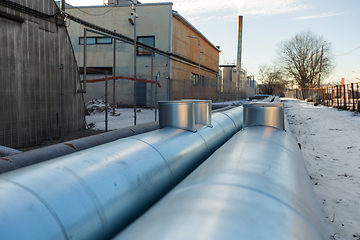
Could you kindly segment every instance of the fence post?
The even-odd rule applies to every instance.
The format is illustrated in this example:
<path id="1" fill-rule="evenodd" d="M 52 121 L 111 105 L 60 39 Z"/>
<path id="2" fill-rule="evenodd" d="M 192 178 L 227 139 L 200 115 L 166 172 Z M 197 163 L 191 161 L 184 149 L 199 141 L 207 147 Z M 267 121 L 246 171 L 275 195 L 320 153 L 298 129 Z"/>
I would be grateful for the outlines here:
<path id="1" fill-rule="evenodd" d="M 205 76 L 204 74 L 203 87 L 204 85 L 203 91 L 204 89 L 204 99 L 203 100 L 207 99 L 206 98 L 205 94 L 206 88 L 205 89 L 206 82 L 205 84 L 206 80 L 205 82 Z"/>
<path id="2" fill-rule="evenodd" d="M 60 100 L 61 110 L 60 108 L 61 114 L 61 128 L 60 132 L 61 136 L 61 141 L 64 142 L 64 105 L 63 101 L 64 101 L 63 82 L 63 78 L 64 74 L 63 73 L 64 65 L 62 64 L 60 64 L 60 70 L 61 74 L 60 85 L 61 85 L 60 90 Z"/>
<path id="3" fill-rule="evenodd" d="M 173 94 L 172 89 L 173 79 L 171 78 L 169 78 L 170 84 L 170 89 L 169 87 L 170 92 L 169 93 L 169 97 L 170 99 L 169 100 L 171 101 L 173 97 L 172 96 L 172 92 Z"/>
<path id="4" fill-rule="evenodd" d="M 153 64 L 154 56 L 154 52 L 151 52 L 151 101 L 150 106 L 152 111 L 153 103 Z"/>
<path id="5" fill-rule="evenodd" d="M 193 85 L 192 80 L 191 78 L 189 82 L 190 84 L 191 98 L 192 100 L 193 98 Z"/>
<path id="6" fill-rule="evenodd" d="M 155 79 L 156 83 L 155 84 L 155 121 L 157 121 L 157 106 L 158 102 L 157 101 L 157 97 L 158 83 L 160 79 L 160 72 L 158 72 Z"/>
<path id="7" fill-rule="evenodd" d="M 185 99 L 185 78 L 183 81 L 183 99 Z"/>
<path id="8" fill-rule="evenodd" d="M 360 108 L 359 103 L 360 105 L 359 98 L 359 85 L 357 82 L 357 98 L 358 106 L 358 110 L 360 113 Z"/>
<path id="9" fill-rule="evenodd" d="M 346 100 L 347 102 L 346 98 L 347 100 L 346 95 L 346 91 L 347 93 L 346 89 L 346 85 L 343 85 L 344 89 L 344 109 L 347 109 L 347 103 Z"/>
<path id="10" fill-rule="evenodd" d="M 353 111 L 355 111 L 355 102 L 354 89 L 353 83 L 351 83 L 352 93 L 353 107 Z"/>
<path id="11" fill-rule="evenodd" d="M 339 85 L 336 85 L 336 90 L 337 104 L 337 108 L 341 107 L 339 105 L 339 96 L 340 98 L 339 89 Z"/>
<path id="12" fill-rule="evenodd" d="M 109 131 L 108 130 L 108 113 L 107 109 L 108 103 L 108 74 L 106 69 L 105 72 L 105 132 Z"/>
<path id="13" fill-rule="evenodd" d="M 216 80 L 219 78 L 216 78 L 215 81 L 215 95 L 214 102 L 218 101 L 217 100 L 217 96 L 218 84 L 220 81 Z"/>
<path id="14" fill-rule="evenodd" d="M 114 43 L 113 44 L 113 72 L 112 74 L 115 78 L 116 74 L 116 40 L 117 39 L 113 38 Z M 113 112 L 112 113 L 114 117 L 115 115 L 115 81 L 116 81 L 114 77 L 113 82 L 113 110 L 112 108 Z M 116 30 L 113 31 L 116 32 Z"/>

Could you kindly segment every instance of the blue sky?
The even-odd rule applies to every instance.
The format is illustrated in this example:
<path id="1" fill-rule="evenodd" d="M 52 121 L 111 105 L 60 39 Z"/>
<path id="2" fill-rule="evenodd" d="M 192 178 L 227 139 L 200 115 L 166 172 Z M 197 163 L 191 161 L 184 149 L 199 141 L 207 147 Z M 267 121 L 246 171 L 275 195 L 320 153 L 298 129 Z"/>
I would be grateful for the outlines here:
<path id="1" fill-rule="evenodd" d="M 242 65 L 250 73 L 257 75 L 260 64 L 272 64 L 276 56 L 275 50 L 280 42 L 288 40 L 298 33 L 309 30 L 323 36 L 327 42 L 331 43 L 335 61 L 335 68 L 332 74 L 332 80 L 337 81 L 341 78 L 356 73 L 360 73 L 360 0 L 264 0 L 173 0 L 173 9 L 177 11 L 196 27 L 200 31 L 216 46 L 221 46 L 220 64 L 232 63 L 236 60 L 237 42 L 237 24 L 239 15 L 244 15 L 243 36 L 243 48 Z M 67 0 L 68 3 L 76 6 L 95 5 L 101 5 L 104 0 Z M 139 0 L 143 3 L 154 2 L 170 2 L 165 0 Z"/>

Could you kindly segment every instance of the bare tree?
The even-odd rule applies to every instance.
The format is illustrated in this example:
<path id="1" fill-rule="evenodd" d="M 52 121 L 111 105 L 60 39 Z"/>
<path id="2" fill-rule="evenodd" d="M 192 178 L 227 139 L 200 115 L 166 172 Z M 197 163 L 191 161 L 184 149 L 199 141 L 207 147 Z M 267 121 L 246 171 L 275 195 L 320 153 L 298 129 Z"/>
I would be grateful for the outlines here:
<path id="1" fill-rule="evenodd" d="M 331 53 L 331 44 L 326 42 L 323 38 L 310 31 L 300 33 L 288 41 L 285 41 L 279 44 L 277 52 L 279 61 L 283 68 L 285 74 L 296 82 L 303 92 L 305 87 L 312 87 L 315 85 L 320 86 L 321 78 L 328 76 L 333 68 L 333 59 Z"/>
<path id="2" fill-rule="evenodd" d="M 281 71 L 281 70 L 274 66 L 269 66 L 265 64 L 259 66 L 259 79 L 262 83 L 264 87 L 263 88 L 264 92 L 262 93 L 271 94 L 279 94 L 284 91 L 285 85 L 285 83 L 283 79 L 283 75 Z"/>

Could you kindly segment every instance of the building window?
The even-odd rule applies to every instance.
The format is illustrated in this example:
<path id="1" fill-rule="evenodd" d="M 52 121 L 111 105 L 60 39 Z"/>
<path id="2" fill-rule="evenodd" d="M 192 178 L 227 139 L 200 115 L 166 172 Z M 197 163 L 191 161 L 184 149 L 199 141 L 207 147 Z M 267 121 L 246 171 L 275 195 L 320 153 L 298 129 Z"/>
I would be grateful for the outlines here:
<path id="1" fill-rule="evenodd" d="M 137 41 L 153 47 L 155 47 L 155 36 L 138 36 L 137 39 Z M 137 53 L 138 56 L 147 56 L 151 55 L 151 51 L 139 47 Z"/>
<path id="2" fill-rule="evenodd" d="M 112 44 L 112 38 L 98 37 L 87 37 L 87 45 L 104 44 Z M 79 43 L 80 45 L 84 45 L 84 37 L 80 37 L 79 39 Z"/>
<path id="3" fill-rule="evenodd" d="M 192 85 L 197 86 L 204 86 L 205 84 L 205 80 L 204 76 L 200 75 L 200 79 L 199 80 L 199 75 L 197 74 L 191 73 L 191 75 Z"/>

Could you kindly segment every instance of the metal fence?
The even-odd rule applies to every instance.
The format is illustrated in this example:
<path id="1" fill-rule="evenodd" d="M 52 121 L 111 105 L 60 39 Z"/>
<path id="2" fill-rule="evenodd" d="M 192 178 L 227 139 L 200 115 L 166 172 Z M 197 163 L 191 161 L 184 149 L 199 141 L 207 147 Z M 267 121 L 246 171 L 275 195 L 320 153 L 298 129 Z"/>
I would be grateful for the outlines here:
<path id="1" fill-rule="evenodd" d="M 301 90 L 297 90 L 286 92 L 285 95 L 287 97 L 300 99 L 304 99 L 311 98 L 315 102 L 325 105 L 347 110 L 358 111 L 360 112 L 360 82 L 358 83 L 354 83 L 339 85 L 331 86 L 320 88 L 315 89 L 311 88 L 304 89 L 303 94 Z"/>
<path id="2" fill-rule="evenodd" d="M 137 106 L 142 107 L 154 107 L 156 101 L 190 99 L 196 99 L 211 100 L 214 102 L 221 102 L 230 101 L 247 98 L 254 95 L 256 89 L 245 82 L 236 83 L 232 81 L 224 80 L 214 77 L 203 77 L 200 81 L 196 82 L 190 79 L 172 79 L 160 76 L 160 74 L 154 76 L 151 81 L 151 77 L 145 74 L 138 74 L 142 77 L 137 78 L 136 96 Z M 134 97 L 133 79 L 131 75 L 119 76 L 114 81 L 109 76 L 107 94 L 109 103 L 119 107 L 133 107 Z M 98 99 L 105 100 L 105 80 L 104 75 L 89 76 L 94 79 L 87 79 L 87 91 L 84 95 L 85 102 L 94 99 Z"/>

